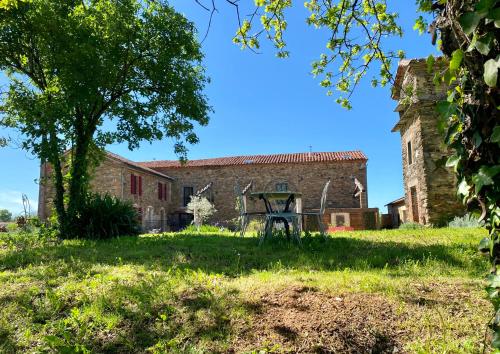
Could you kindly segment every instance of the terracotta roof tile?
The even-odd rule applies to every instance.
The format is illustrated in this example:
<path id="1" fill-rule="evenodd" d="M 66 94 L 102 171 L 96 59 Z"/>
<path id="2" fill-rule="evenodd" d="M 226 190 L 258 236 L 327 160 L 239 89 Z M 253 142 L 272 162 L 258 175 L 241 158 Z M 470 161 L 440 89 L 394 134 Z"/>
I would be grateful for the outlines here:
<path id="1" fill-rule="evenodd" d="M 117 160 L 132 167 L 142 171 L 156 175 L 162 177 L 172 180 L 174 179 L 162 173 L 152 169 L 140 163 L 134 162 L 116 154 L 106 151 L 106 155 L 110 158 Z"/>
<path id="2" fill-rule="evenodd" d="M 295 163 L 324 162 L 359 161 L 366 161 L 367 158 L 362 151 L 347 151 L 343 152 L 323 152 L 301 153 L 278 154 L 266 155 L 237 156 L 195 160 L 189 160 L 186 164 L 182 164 L 177 160 L 163 160 L 142 162 L 136 163 L 142 166 L 152 168 L 170 168 L 193 167 L 222 166 L 242 165 L 253 164 L 272 164 Z"/>

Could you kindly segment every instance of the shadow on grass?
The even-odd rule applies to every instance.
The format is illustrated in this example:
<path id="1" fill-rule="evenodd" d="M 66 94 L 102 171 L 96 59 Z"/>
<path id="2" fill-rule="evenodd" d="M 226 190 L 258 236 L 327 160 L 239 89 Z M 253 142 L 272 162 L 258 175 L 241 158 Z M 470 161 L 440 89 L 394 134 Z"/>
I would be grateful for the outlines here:
<path id="1" fill-rule="evenodd" d="M 243 238 L 220 235 L 167 234 L 154 236 L 126 237 L 105 241 L 72 240 L 57 244 L 39 244 L 21 249 L 3 249 L 0 253 L 0 271 L 25 271 L 30 274 L 23 281 L 23 273 L 0 298 L 0 352 L 20 352 L 30 346 L 44 347 L 46 339 L 45 332 L 57 340 L 50 346 L 54 352 L 72 351 L 80 344 L 94 352 L 143 352 L 150 348 L 155 352 L 230 352 L 232 341 L 245 336 L 249 329 L 248 318 L 262 313 L 266 309 L 241 297 L 237 289 L 217 285 L 217 277 L 205 276 L 191 271 L 235 277 L 256 271 L 290 269 L 302 271 L 315 271 L 388 269 L 390 275 L 415 275 L 438 268 L 440 274 L 450 271 L 473 275 L 483 274 L 485 261 L 479 257 L 473 244 L 425 244 L 367 239 L 357 237 L 337 236 L 324 240 L 319 237 L 304 237 L 301 247 L 282 239 L 271 239 L 258 248 L 256 238 Z M 122 266 L 132 266 L 133 277 L 114 279 L 92 275 L 108 272 L 102 266 Z M 293 329 L 277 324 L 273 330 L 288 341 L 294 341 L 297 336 Z M 26 326 L 33 334 L 33 344 L 18 344 L 18 329 Z M 78 282 L 69 282 L 67 287 L 56 291 L 52 289 L 65 281 L 65 276 Z M 171 277 L 169 271 L 181 271 L 181 277 Z M 296 310 L 306 312 L 308 308 L 297 305 Z M 33 284 L 24 284 L 32 279 L 38 280 Z"/>
<path id="2" fill-rule="evenodd" d="M 227 276 L 239 276 L 253 271 L 287 269 L 302 270 L 331 271 L 347 269 L 361 271 L 375 269 L 393 270 L 399 275 L 410 275 L 413 269 L 430 264 L 460 271 L 476 277 L 484 272 L 484 261 L 477 253 L 476 249 L 470 244 L 421 244 L 391 241 L 377 241 L 359 238 L 339 236 L 329 238 L 325 240 L 319 237 L 304 237 L 301 247 L 282 239 L 267 240 L 262 247 L 257 247 L 257 238 L 243 238 L 224 235 L 202 235 L 168 234 L 159 236 L 126 237 L 105 241 L 89 241 L 77 240 L 65 242 L 61 244 L 34 248 L 21 251 L 12 250 L 0 255 L 0 270 L 11 270 L 28 265 L 36 265 L 56 260 L 74 264 L 69 271 L 78 272 L 81 267 L 88 271 L 90 265 L 114 265 L 127 264 L 140 265 L 148 269 L 165 270 L 173 267 L 182 270 L 199 270 L 209 273 L 223 274 Z"/>

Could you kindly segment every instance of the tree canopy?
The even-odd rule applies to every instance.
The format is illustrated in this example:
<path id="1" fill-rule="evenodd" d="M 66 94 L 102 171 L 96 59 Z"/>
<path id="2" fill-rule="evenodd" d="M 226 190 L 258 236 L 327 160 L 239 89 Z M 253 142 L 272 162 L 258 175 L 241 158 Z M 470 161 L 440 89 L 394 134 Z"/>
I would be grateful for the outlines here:
<path id="1" fill-rule="evenodd" d="M 195 125 L 207 125 L 210 108 L 202 92 L 208 80 L 201 62 L 203 57 L 193 24 L 163 1 L 117 0 L 60 1 L 56 0 L 1 0 L 0 5 L 0 68 L 9 78 L 9 90 L 3 93 L 0 110 L 0 125 L 17 129 L 23 136 L 22 147 L 40 157 L 42 162 L 49 161 L 53 167 L 57 194 L 55 202 L 60 222 L 75 216 L 87 190 L 88 170 L 94 151 L 114 142 L 126 142 L 131 149 L 136 148 L 140 142 L 169 138 L 173 138 L 176 153 L 182 158 L 186 156 L 186 143 L 195 143 L 199 140 L 194 132 Z M 64 166 L 61 157 L 65 151 L 71 151 L 68 179 L 63 180 Z M 64 193 L 69 195 L 64 203 Z"/>
<path id="2" fill-rule="evenodd" d="M 12 214 L 9 210 L 5 209 L 0 209 L 0 221 L 5 222 L 11 221 L 12 219 Z"/>

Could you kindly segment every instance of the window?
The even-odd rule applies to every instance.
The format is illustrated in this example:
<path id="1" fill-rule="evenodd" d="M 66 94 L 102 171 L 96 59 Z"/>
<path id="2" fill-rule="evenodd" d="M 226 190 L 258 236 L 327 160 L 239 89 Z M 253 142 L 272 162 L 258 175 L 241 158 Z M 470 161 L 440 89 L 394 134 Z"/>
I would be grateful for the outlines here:
<path id="1" fill-rule="evenodd" d="M 132 194 L 136 194 L 136 176 L 133 174 L 131 174 L 130 185 L 130 193 Z"/>
<path id="2" fill-rule="evenodd" d="M 131 174 L 131 179 L 130 183 L 131 189 L 131 194 L 138 195 L 142 195 L 142 176 L 137 176 L 133 174 Z"/>
<path id="3" fill-rule="evenodd" d="M 164 189 L 163 184 L 159 182 L 158 185 L 158 198 L 159 200 L 163 200 L 164 196 L 163 197 Z"/>
<path id="4" fill-rule="evenodd" d="M 276 191 L 281 192 L 288 191 L 288 183 L 284 182 L 280 183 L 277 183 L 275 187 Z"/>
<path id="5" fill-rule="evenodd" d="M 413 156 L 412 145 L 411 141 L 408 141 L 407 145 L 407 149 L 408 165 L 411 165 L 413 162 Z"/>
<path id="6" fill-rule="evenodd" d="M 159 182 L 158 185 L 158 199 L 161 200 L 167 201 L 168 199 L 168 183 L 163 183 Z"/>
<path id="7" fill-rule="evenodd" d="M 183 206 L 186 207 L 189 203 L 191 199 L 191 197 L 194 193 L 194 188 L 192 187 L 184 187 L 183 190 Z"/>
<path id="8" fill-rule="evenodd" d="M 341 227 L 345 226 L 346 227 L 350 227 L 350 214 L 348 213 L 332 213 L 331 216 L 331 225 L 335 227 Z"/>

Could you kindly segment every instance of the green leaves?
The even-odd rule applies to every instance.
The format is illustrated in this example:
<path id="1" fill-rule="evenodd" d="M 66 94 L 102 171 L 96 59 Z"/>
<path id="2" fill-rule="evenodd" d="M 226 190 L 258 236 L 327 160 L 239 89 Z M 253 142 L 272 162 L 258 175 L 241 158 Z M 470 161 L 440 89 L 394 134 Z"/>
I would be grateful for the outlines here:
<path id="1" fill-rule="evenodd" d="M 495 127 L 494 128 L 490 138 L 490 142 L 495 143 L 496 143 L 500 144 L 500 125 L 499 125 Z"/>
<path id="2" fill-rule="evenodd" d="M 464 57 L 464 53 L 461 49 L 457 49 L 452 53 L 452 57 L 449 64 L 449 68 L 451 72 L 453 72 L 457 71 L 462 63 L 463 57 Z"/>
<path id="3" fill-rule="evenodd" d="M 483 253 L 490 253 L 491 239 L 486 237 L 481 240 L 479 246 L 478 245 L 478 250 Z"/>
<path id="4" fill-rule="evenodd" d="M 480 23 L 480 21 L 486 17 L 494 21 L 496 26 L 498 27 L 496 22 L 498 19 L 498 9 L 493 9 L 497 2 L 497 0 L 480 0 L 476 5 L 474 11 L 467 12 L 460 16 L 459 21 L 465 34 L 469 35 L 473 33 L 476 29 Z"/>
<path id="5" fill-rule="evenodd" d="M 436 108 L 438 112 L 442 117 L 447 118 L 452 115 L 456 113 L 457 109 L 458 108 L 456 103 L 455 102 L 443 101 L 439 101 L 436 106 Z"/>
<path id="6" fill-rule="evenodd" d="M 465 179 L 463 179 L 460 183 L 457 190 L 458 194 L 465 197 L 465 198 L 469 196 L 471 187 L 470 187 Z"/>
<path id="7" fill-rule="evenodd" d="M 446 167 L 450 167 L 454 169 L 456 172 L 457 168 L 457 167 L 460 161 L 460 157 L 456 155 L 453 155 L 449 157 L 446 162 Z"/>
<path id="8" fill-rule="evenodd" d="M 488 34 L 479 38 L 475 41 L 475 47 L 480 53 L 484 55 L 488 55 L 490 51 L 493 39 L 493 35 L 492 33 L 488 33 Z"/>
<path id="9" fill-rule="evenodd" d="M 500 68 L 500 55 L 495 59 L 489 59 L 484 65 L 484 80 L 488 86 L 492 87 L 496 87 L 498 79 L 498 71 Z"/>
<path id="10" fill-rule="evenodd" d="M 475 193 L 478 194 L 484 186 L 492 185 L 494 182 L 493 177 L 500 173 L 500 165 L 495 166 L 481 166 L 478 172 L 472 176 L 472 180 L 475 185 Z"/>
<path id="11" fill-rule="evenodd" d="M 401 36 L 403 32 L 398 23 L 398 14 L 390 11 L 387 1 L 362 1 L 340 0 L 325 2 L 319 2 L 315 0 L 306 0 L 303 6 L 310 12 L 305 22 L 311 27 L 329 32 L 325 45 L 326 49 L 312 64 L 311 74 L 319 80 L 320 85 L 325 88 L 327 95 L 333 95 L 333 91 L 339 92 L 335 99 L 343 108 L 351 108 L 350 97 L 365 76 L 374 68 L 378 70 L 378 78 L 370 81 L 373 86 L 384 86 L 392 82 L 392 71 L 393 62 L 404 57 L 404 52 L 399 50 L 385 50 L 386 42 L 390 37 Z M 284 38 L 287 26 L 285 11 L 292 6 L 292 0 L 255 0 L 255 5 L 259 7 L 262 13 L 260 17 L 261 28 L 257 28 L 253 22 L 257 22 L 257 16 L 251 18 L 242 22 L 233 41 L 242 48 L 256 49 L 251 43 L 258 43 L 260 36 L 265 35 L 275 47 L 278 57 L 285 57 L 289 56 Z M 426 26 L 424 18 L 419 23 L 422 31 Z"/>
<path id="12" fill-rule="evenodd" d="M 481 19 L 481 17 L 478 13 L 474 12 L 469 12 L 467 13 L 466 13 L 460 17 L 459 22 L 461 25 L 464 32 L 468 35 L 472 34 L 477 27 Z"/>

